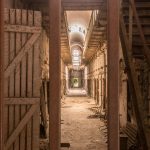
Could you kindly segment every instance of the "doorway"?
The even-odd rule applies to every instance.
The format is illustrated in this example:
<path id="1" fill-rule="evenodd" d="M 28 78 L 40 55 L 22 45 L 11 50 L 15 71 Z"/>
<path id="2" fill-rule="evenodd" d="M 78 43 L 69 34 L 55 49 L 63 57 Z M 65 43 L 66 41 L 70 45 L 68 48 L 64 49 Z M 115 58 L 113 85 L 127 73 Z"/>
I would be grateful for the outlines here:
<path id="1" fill-rule="evenodd" d="M 60 16 L 61 12 L 60 5 L 60 1 L 56 1 L 50 0 L 49 4 L 50 4 L 49 10 L 50 12 L 49 19 L 50 17 L 51 26 L 55 28 L 50 28 L 50 50 L 49 52 L 50 60 L 49 64 L 51 69 L 50 70 L 50 76 L 51 78 L 49 86 L 49 100 L 50 98 L 49 105 L 49 109 L 50 116 L 49 114 L 50 122 L 50 127 L 49 131 L 50 131 L 49 135 L 50 141 L 50 146 L 52 150 L 54 150 L 59 149 L 60 145 L 60 96 L 61 98 L 60 89 L 60 73 L 61 75 L 60 66 L 60 33 Z M 96 17 L 95 14 L 97 15 L 98 11 L 97 12 L 97 7 L 99 10 L 99 6 L 101 6 L 101 2 L 86 3 L 84 2 L 79 6 L 76 2 L 68 8 L 68 3 L 66 0 L 63 4 L 63 6 L 65 11 L 68 9 L 75 10 L 79 9 L 83 11 L 84 9 L 93 11 L 96 10 L 93 14 L 93 18 Z M 85 56 L 85 50 L 82 57 L 85 62 L 90 59 L 93 52 L 91 51 L 89 46 L 85 45 L 84 49 L 85 48 L 89 48 L 88 52 L 90 53 Z M 97 63 L 93 62 L 97 59 L 97 54 L 96 54 L 90 67 L 89 72 L 93 73 L 91 69 L 96 67 L 94 66 L 98 66 L 98 60 Z M 85 75 L 84 82 L 87 82 L 87 80 L 93 80 L 93 78 L 89 76 L 88 78 L 86 73 Z M 105 26 L 107 22 L 103 21 L 97 24 L 103 25 L 102 26 L 101 30 L 103 31 L 104 30 L 103 26 Z M 77 67 L 79 63 L 81 63 L 79 60 L 77 64 L 77 62 L 73 63 L 75 64 L 75 68 L 80 69 Z M 118 138 L 116 138 L 115 146 L 117 150 L 118 141 Z M 118 9 L 112 7 L 110 10 L 116 11 L 116 15 L 118 10 Z M 81 27 L 79 27 L 79 31 L 83 34 L 85 33 L 84 30 L 83 31 Z M 108 18 L 108 19 L 112 24 L 116 25 L 117 19 L 116 22 L 111 22 L 110 18 L 114 18 L 112 17 Z M 110 138 L 109 144 L 114 146 L 113 142 L 111 143 L 112 138 Z M 110 126 L 112 122 L 110 120 L 108 127 Z M 113 137 L 114 134 L 111 134 L 111 129 L 109 133 Z M 116 50 L 118 50 L 116 45 L 112 49 L 116 48 Z M 109 70 L 108 72 L 109 72 L 116 74 L 114 72 Z M 116 128 L 114 126 L 114 129 L 119 129 L 117 125 Z M 115 6 L 113 5 L 115 4 L 111 5 L 109 2 L 109 6 Z M 79 46 L 78 44 L 78 48 L 81 48 L 80 44 Z M 91 20 L 91 25 L 93 22 L 93 20 Z M 83 69 L 84 65 L 80 67 Z M 67 77 L 66 82 L 69 80 Z M 109 85 L 113 84 L 112 81 Z M 108 115 L 111 111 L 111 108 L 109 113 L 108 111 Z M 91 31 L 90 27 L 88 30 Z M 111 45 L 111 41 L 110 43 L 109 47 Z M 66 51 L 65 53 L 64 51 L 64 57 L 65 55 Z M 92 64 L 96 64 L 97 65 L 92 65 Z M 55 67 L 54 69 L 54 65 L 55 63 Z M 66 83 L 66 87 L 67 89 L 67 85 Z M 28 8 L 31 8 L 31 4 L 30 7 Z M 70 67 L 69 65 L 68 70 Z M 39 21 L 38 18 L 37 21 Z M 38 88 L 38 86 L 35 87 Z M 114 40 L 116 39 L 115 37 Z M 55 71 L 55 76 L 54 74 Z M 9 80 L 12 81 L 14 80 Z M 112 80 L 115 81 L 117 80 Z M 37 146 L 39 145 L 34 145 Z"/>

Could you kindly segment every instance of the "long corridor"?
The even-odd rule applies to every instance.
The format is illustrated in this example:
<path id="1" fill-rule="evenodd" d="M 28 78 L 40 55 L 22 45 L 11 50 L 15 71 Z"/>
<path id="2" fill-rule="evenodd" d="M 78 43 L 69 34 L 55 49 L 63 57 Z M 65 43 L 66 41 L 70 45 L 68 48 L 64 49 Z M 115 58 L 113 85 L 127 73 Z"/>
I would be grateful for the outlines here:
<path id="1" fill-rule="evenodd" d="M 103 119 L 100 119 L 99 115 L 97 113 L 97 108 L 93 99 L 86 97 L 66 97 L 62 102 L 62 123 L 61 127 L 62 135 L 62 143 L 70 143 L 70 150 L 106 150 L 107 148 L 107 131 L 106 126 Z M 66 150 L 68 149 L 66 148 L 62 148 L 62 149 Z"/>

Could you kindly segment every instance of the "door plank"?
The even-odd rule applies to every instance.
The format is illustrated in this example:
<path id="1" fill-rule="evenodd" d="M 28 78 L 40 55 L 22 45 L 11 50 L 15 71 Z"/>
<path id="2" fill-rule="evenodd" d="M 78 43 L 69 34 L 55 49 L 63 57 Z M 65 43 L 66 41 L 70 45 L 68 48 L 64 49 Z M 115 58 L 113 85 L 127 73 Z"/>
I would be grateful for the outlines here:
<path id="1" fill-rule="evenodd" d="M 17 59 L 17 57 L 18 57 L 19 60 L 20 59 L 21 62 L 21 97 L 26 97 L 27 95 L 27 85 L 26 87 L 27 83 L 26 85 L 27 81 L 27 53 L 24 53 L 24 55 L 22 55 L 22 58 L 20 55 L 20 58 L 18 56 L 19 56 L 19 54 L 21 54 L 22 51 L 16 56 L 16 61 Z M 20 135 L 20 150 L 25 150 L 26 148 L 26 125 Z M 22 25 L 27 25 L 27 12 L 26 10 L 22 10 Z M 26 107 L 25 105 L 21 105 L 21 112 L 20 110 L 21 115 L 21 119 L 23 118 L 26 113 Z M 22 46 L 25 45 L 26 45 L 27 41 L 27 35 L 26 33 L 22 33 Z"/>
<path id="2" fill-rule="evenodd" d="M 13 32 L 28 33 L 41 33 L 41 27 L 28 26 L 20 25 L 16 24 L 18 25 L 14 25 L 6 24 L 4 28 L 4 31 L 7 32 Z"/>
<path id="3" fill-rule="evenodd" d="M 7 68 L 7 67 L 9 63 L 9 33 L 5 32 L 4 35 L 4 69 Z M 9 95 L 9 85 L 8 78 L 6 79 L 5 77 L 4 81 L 5 85 L 4 83 L 4 97 L 8 97 Z M 8 124 L 8 119 L 4 119 L 4 124 L 5 128 L 4 133 L 4 141 L 6 141 L 8 136 L 8 127 L 9 129 Z M 9 11 L 8 9 L 4 9 L 4 19 L 6 23 L 9 23 Z M 4 106 L 4 118 L 8 118 L 9 113 L 8 112 L 8 106 Z"/>
<path id="4" fill-rule="evenodd" d="M 9 55 L 9 63 L 14 59 L 16 51 L 15 53 L 15 35 L 14 33 L 10 33 L 10 39 L 9 37 L 10 42 Z M 10 75 L 9 82 L 9 97 L 14 97 L 15 95 L 15 78 L 14 69 Z M 12 133 L 14 129 L 14 120 L 15 116 L 14 111 L 14 106 L 11 106 L 10 104 L 9 109 L 9 135 L 12 134 Z M 11 9 L 9 13 L 10 13 L 10 24 L 15 24 L 15 9 Z M 12 147 L 8 150 L 14 150 L 14 145 L 12 145 Z"/>
<path id="5" fill-rule="evenodd" d="M 13 143 L 17 137 L 18 135 L 19 137 L 19 135 L 26 125 L 36 111 L 38 107 L 38 104 L 34 104 L 36 105 L 32 105 L 28 112 L 27 112 L 21 121 L 13 132 L 8 139 L 6 144 L 5 145 L 5 150 L 9 149 L 9 148 Z M 21 146 L 22 148 L 22 145 Z"/>
<path id="6" fill-rule="evenodd" d="M 23 58 L 28 52 L 33 45 L 40 35 L 41 34 L 33 34 L 23 47 L 22 46 L 21 50 L 18 51 L 20 51 L 13 61 L 11 63 L 7 68 L 7 70 L 6 68 L 4 75 L 5 73 L 5 77 L 8 77 L 14 69 L 16 66 Z"/>
<path id="7" fill-rule="evenodd" d="M 15 97 L 20 97 L 21 92 L 20 89 L 20 74 L 21 76 L 20 72 L 21 74 L 20 67 L 20 63 L 18 63 L 15 69 Z M 16 40 L 15 42 L 16 48 L 16 55 L 17 55 L 21 47 L 21 35 L 20 33 L 16 33 L 16 38 L 15 36 Z M 15 127 L 17 126 L 20 120 L 20 106 L 18 105 L 13 106 L 15 107 Z M 20 10 L 16 10 L 15 13 L 16 14 L 15 17 L 16 21 L 15 24 L 21 24 L 21 12 Z M 19 136 L 15 141 L 14 145 L 14 149 L 17 150 L 19 150 Z"/>
<path id="8" fill-rule="evenodd" d="M 28 71 L 27 69 L 27 97 L 31 98 L 33 96 L 33 87 L 34 89 L 33 84 L 33 62 L 32 64 L 33 60 L 33 45 L 28 53 L 27 58 Z M 26 143 L 27 141 L 27 150 L 31 150 L 32 148 L 32 121 L 30 120 L 27 125 L 27 138 L 28 136 Z M 29 10 L 28 11 L 28 26 L 36 28 L 33 25 L 34 20 L 33 11 Z M 31 31 L 28 35 L 28 39 L 32 34 Z M 28 105 L 27 108 L 28 111 L 30 109 L 30 105 Z M 32 101 L 31 99 L 29 100 Z"/>
<path id="9" fill-rule="evenodd" d="M 40 52 L 40 39 L 38 39 L 36 43 L 34 45 L 34 53 L 33 68 L 34 66 L 33 71 L 33 88 L 34 86 L 33 93 L 33 98 L 34 96 L 36 97 L 40 97 L 40 92 L 41 82 L 40 75 L 41 77 L 40 72 L 41 74 L 40 65 L 40 58 L 39 60 Z M 32 148 L 38 150 L 39 148 L 39 130 L 40 126 L 39 123 L 40 125 L 39 118 L 39 109 L 37 109 L 37 111 L 35 115 L 33 117 L 33 126 L 34 130 L 33 133 Z M 41 13 L 38 11 L 34 11 L 34 26 L 38 27 L 41 26 Z"/>
<path id="10" fill-rule="evenodd" d="M 30 105 L 33 104 L 31 105 L 36 104 L 38 103 L 40 98 L 4 98 L 5 100 L 4 104 L 7 105 Z"/>

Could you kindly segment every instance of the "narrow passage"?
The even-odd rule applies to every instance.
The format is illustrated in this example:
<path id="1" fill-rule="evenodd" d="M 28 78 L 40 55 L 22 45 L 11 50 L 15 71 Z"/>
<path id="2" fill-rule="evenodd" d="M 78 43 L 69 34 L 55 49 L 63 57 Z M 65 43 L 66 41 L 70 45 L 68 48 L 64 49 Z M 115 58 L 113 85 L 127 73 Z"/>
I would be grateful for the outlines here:
<path id="1" fill-rule="evenodd" d="M 98 117 L 95 112 L 97 108 L 93 99 L 86 97 L 66 97 L 62 102 L 62 112 L 61 116 L 62 116 L 61 120 L 62 118 L 61 132 L 62 130 L 61 141 L 63 143 L 70 143 L 71 147 L 70 146 L 70 150 L 106 150 L 107 148 L 107 131 L 106 126 L 103 120 Z M 67 150 L 67 148 L 62 148 L 63 150 Z"/>

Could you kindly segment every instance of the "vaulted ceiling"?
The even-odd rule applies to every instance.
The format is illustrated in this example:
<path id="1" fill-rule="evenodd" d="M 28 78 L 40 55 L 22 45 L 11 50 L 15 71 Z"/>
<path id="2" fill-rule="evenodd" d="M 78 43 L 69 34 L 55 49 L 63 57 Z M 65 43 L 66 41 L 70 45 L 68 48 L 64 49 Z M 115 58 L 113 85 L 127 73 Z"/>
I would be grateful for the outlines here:
<path id="1" fill-rule="evenodd" d="M 68 64 L 72 63 L 72 56 L 71 51 L 72 47 L 76 44 L 78 44 L 78 45 L 82 51 L 82 57 L 84 58 L 83 63 L 84 63 L 88 62 L 98 48 L 99 44 L 106 39 L 106 23 L 107 25 L 106 18 L 106 0 L 62 0 L 62 10 L 61 33 L 61 56 L 65 63 Z M 29 6 L 26 6 L 30 8 L 42 11 L 43 19 L 43 25 L 45 29 L 49 32 L 49 20 L 48 13 L 49 15 L 48 6 L 48 0 L 23 0 Z M 79 32 L 75 32 L 75 31 L 79 30 Z"/>

